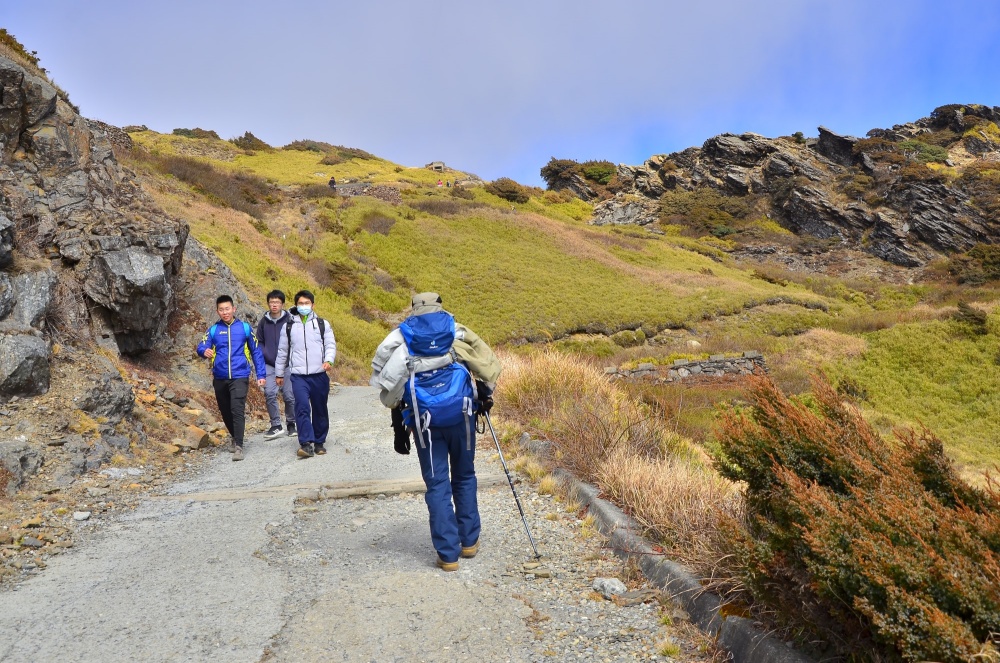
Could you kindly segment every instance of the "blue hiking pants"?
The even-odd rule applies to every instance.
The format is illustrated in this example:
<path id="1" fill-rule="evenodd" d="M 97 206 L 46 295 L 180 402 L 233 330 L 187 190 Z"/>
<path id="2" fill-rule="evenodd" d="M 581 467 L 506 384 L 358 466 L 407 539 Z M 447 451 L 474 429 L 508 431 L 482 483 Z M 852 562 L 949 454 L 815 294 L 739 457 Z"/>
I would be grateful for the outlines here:
<path id="1" fill-rule="evenodd" d="M 461 547 L 474 545 L 479 539 L 481 527 L 477 498 L 477 482 L 474 465 L 475 451 L 475 427 L 471 426 L 471 438 L 465 423 L 449 427 L 430 428 L 428 441 L 425 447 L 415 444 L 423 478 L 427 489 L 425 499 L 428 509 L 432 542 L 440 558 L 446 562 L 458 561 Z"/>
<path id="2" fill-rule="evenodd" d="M 329 430 L 328 400 L 330 389 L 330 377 L 324 372 L 308 375 L 290 375 L 295 404 L 294 408 L 299 444 L 306 445 L 311 443 L 319 445 L 325 444 Z"/>

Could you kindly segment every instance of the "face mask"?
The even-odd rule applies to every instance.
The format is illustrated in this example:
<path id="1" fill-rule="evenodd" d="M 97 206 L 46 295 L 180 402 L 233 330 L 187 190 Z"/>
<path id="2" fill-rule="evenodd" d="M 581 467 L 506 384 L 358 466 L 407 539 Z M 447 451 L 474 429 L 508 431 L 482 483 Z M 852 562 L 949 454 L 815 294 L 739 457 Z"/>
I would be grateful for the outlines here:
<path id="1" fill-rule="evenodd" d="M 312 309 L 311 305 L 298 305 L 297 308 L 299 314 L 303 316 L 307 316 L 311 311 Z"/>

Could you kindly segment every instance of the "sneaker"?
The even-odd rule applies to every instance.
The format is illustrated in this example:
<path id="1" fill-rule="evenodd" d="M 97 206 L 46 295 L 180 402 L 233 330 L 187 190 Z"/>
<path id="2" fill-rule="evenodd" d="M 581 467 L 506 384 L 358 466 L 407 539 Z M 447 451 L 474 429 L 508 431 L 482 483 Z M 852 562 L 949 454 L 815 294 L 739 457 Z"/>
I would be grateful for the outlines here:
<path id="1" fill-rule="evenodd" d="M 452 562 L 447 562 L 438 556 L 436 560 L 436 565 L 441 569 L 446 572 L 450 572 L 457 571 L 459 567 L 458 561 Z"/>
<path id="2" fill-rule="evenodd" d="M 265 440 L 271 440 L 276 438 L 282 434 L 283 429 L 280 425 L 276 425 L 271 427 L 263 436 Z"/>
<path id="3" fill-rule="evenodd" d="M 287 422 L 287 435 L 292 437 L 297 436 L 296 424 L 293 422 Z"/>
<path id="4" fill-rule="evenodd" d="M 314 456 L 313 445 L 308 443 L 300 445 L 296 455 L 300 458 L 308 458 Z"/>
<path id="5" fill-rule="evenodd" d="M 316 444 L 315 447 L 315 454 L 318 455 L 326 455 L 327 451 L 324 444 Z"/>
<path id="6" fill-rule="evenodd" d="M 479 542 L 478 540 L 471 546 L 462 546 L 460 556 L 463 558 L 471 558 L 475 557 L 478 552 L 479 548 Z"/>
<path id="7" fill-rule="evenodd" d="M 244 451 L 242 445 L 234 445 L 235 447 L 232 458 L 232 461 L 242 461 L 244 458 Z"/>

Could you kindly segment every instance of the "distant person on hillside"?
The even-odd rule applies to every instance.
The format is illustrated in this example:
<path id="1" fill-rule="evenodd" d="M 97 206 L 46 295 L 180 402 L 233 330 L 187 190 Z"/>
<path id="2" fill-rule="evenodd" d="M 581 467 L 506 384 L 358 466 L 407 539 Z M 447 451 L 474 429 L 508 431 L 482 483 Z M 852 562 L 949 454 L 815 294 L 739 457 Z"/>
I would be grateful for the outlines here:
<path id="1" fill-rule="evenodd" d="M 284 310 L 285 296 L 281 290 L 272 290 L 267 296 L 268 309 L 261 318 L 257 326 L 257 337 L 262 348 L 266 370 L 266 382 L 264 391 L 271 428 L 263 435 L 266 440 L 274 439 L 282 434 L 281 415 L 278 402 L 279 390 L 283 398 L 287 435 L 296 436 L 295 411 L 295 401 L 291 383 L 278 387 L 275 365 L 280 339 L 285 333 L 285 327 L 292 317 Z"/>
<path id="2" fill-rule="evenodd" d="M 337 184 L 335 177 L 332 176 L 329 181 L 328 185 L 331 189 L 336 190 Z"/>
<path id="3" fill-rule="evenodd" d="M 446 188 L 451 188 L 452 185 L 450 180 L 446 180 Z"/>
<path id="4" fill-rule="evenodd" d="M 442 184 L 442 180 L 439 179 L 437 182 L 437 187 L 442 187 L 443 183 Z"/>
<path id="5" fill-rule="evenodd" d="M 477 499 L 477 481 L 475 473 L 475 412 L 489 412 L 493 404 L 492 393 L 502 368 L 489 346 L 469 329 L 455 322 L 453 316 L 444 310 L 440 296 L 431 292 L 415 295 L 411 301 L 411 315 L 380 344 L 373 359 L 371 385 L 380 388 L 380 401 L 392 410 L 395 450 L 401 454 L 410 454 L 412 436 L 417 440 L 417 454 L 426 488 L 425 501 L 428 508 L 432 543 L 437 553 L 436 565 L 444 571 L 457 571 L 459 557 L 472 558 L 478 553 L 481 525 Z"/>
<path id="6" fill-rule="evenodd" d="M 326 454 L 325 445 L 329 430 L 328 400 L 330 389 L 330 379 L 327 373 L 333 365 L 336 354 L 336 344 L 333 330 L 327 321 L 317 316 L 313 309 L 315 298 L 311 291 L 301 290 L 294 297 L 296 306 L 290 310 L 291 320 L 285 327 L 285 333 L 280 336 L 275 368 L 277 385 L 282 386 L 286 375 L 292 386 L 295 403 L 295 416 L 299 441 L 298 458 L 304 458 Z"/>
<path id="7" fill-rule="evenodd" d="M 266 382 L 266 372 L 263 354 L 249 323 L 235 319 L 236 307 L 231 296 L 222 295 L 217 298 L 217 310 L 220 320 L 210 327 L 197 347 L 197 354 L 212 360 L 213 385 L 221 415 L 232 440 L 233 461 L 239 461 L 244 459 L 245 406 L 251 369 L 257 377 L 258 384 L 263 387 Z"/>

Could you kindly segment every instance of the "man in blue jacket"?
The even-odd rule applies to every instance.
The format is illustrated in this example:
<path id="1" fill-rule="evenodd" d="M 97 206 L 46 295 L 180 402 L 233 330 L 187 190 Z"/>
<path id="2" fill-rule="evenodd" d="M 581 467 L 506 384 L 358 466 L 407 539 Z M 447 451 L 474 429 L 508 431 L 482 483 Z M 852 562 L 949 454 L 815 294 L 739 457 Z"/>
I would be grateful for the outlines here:
<path id="1" fill-rule="evenodd" d="M 278 393 L 281 392 L 284 402 L 288 436 L 296 436 L 295 411 L 295 399 L 291 385 L 287 383 L 279 387 L 276 381 L 275 364 L 280 338 L 285 332 L 285 326 L 292 318 L 283 308 L 285 301 L 285 293 L 276 289 L 267 294 L 268 311 L 261 317 L 256 330 L 257 338 L 262 348 L 267 373 L 264 391 L 269 418 L 270 429 L 264 434 L 264 440 L 270 440 L 282 435 L 281 416 L 278 401 Z"/>
<path id="2" fill-rule="evenodd" d="M 217 297 L 217 309 L 220 319 L 208 329 L 197 349 L 199 355 L 212 360 L 213 368 L 213 384 L 219 408 L 225 424 L 233 440 L 233 461 L 239 461 L 244 459 L 243 447 L 245 426 L 245 406 L 251 369 L 257 377 L 258 384 L 263 387 L 266 382 L 264 357 L 251 328 L 250 324 L 235 318 L 236 308 L 232 298 L 228 294 Z"/>

